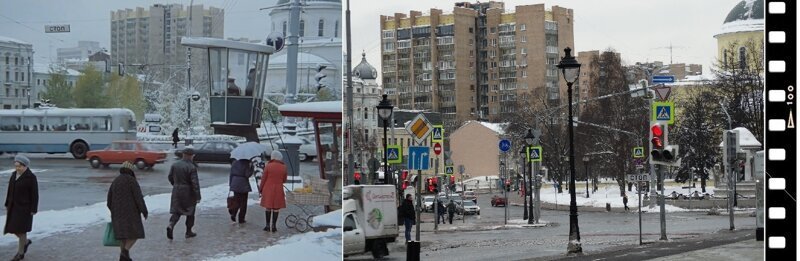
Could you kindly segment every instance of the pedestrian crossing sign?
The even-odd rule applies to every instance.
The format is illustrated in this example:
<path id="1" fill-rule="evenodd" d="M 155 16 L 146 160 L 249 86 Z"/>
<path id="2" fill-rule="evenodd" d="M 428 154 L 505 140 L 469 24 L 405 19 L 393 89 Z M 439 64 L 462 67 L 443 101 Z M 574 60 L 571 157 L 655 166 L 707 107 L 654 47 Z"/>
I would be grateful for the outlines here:
<path id="1" fill-rule="evenodd" d="M 431 133 L 432 141 L 432 142 L 437 143 L 442 143 L 444 138 L 444 134 L 443 125 L 433 125 L 433 129 Z"/>
<path id="2" fill-rule="evenodd" d="M 399 164 L 403 163 L 401 146 L 399 145 L 388 145 L 387 148 L 387 160 L 389 164 Z"/>
<path id="3" fill-rule="evenodd" d="M 452 166 L 445 166 L 445 173 L 448 174 L 452 175 L 454 172 L 454 167 Z"/>
<path id="4" fill-rule="evenodd" d="M 633 157 L 636 158 L 644 158 L 644 148 L 642 147 L 634 147 L 633 153 Z"/>
<path id="5" fill-rule="evenodd" d="M 543 157 L 542 152 L 542 147 L 540 146 L 534 146 L 532 147 L 528 147 L 527 150 L 528 162 L 541 162 Z"/>
<path id="6" fill-rule="evenodd" d="M 674 102 L 654 102 L 651 109 L 652 113 L 652 120 L 656 122 L 660 122 L 669 124 L 673 124 L 675 119 Z"/>

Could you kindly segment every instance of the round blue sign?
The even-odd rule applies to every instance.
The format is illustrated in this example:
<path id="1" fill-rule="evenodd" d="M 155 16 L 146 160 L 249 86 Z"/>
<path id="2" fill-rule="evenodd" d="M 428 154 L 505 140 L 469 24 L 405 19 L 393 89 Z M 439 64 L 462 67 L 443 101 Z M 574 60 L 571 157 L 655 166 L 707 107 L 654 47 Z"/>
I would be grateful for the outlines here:
<path id="1" fill-rule="evenodd" d="M 499 142 L 499 147 L 502 152 L 506 152 L 510 150 L 511 148 L 511 142 L 508 140 L 507 140 L 504 139 Z"/>

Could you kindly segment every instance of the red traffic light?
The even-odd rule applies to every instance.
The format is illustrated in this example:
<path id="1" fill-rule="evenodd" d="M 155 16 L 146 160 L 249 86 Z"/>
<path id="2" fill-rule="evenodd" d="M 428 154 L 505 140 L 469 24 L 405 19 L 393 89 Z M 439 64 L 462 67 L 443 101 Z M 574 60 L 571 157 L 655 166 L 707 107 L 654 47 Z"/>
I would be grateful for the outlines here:
<path id="1" fill-rule="evenodd" d="M 450 178 L 450 183 L 453 184 L 455 183 L 455 176 L 451 175 Z"/>
<path id="2" fill-rule="evenodd" d="M 361 178 L 361 174 L 359 172 L 355 172 L 354 175 L 355 180 L 360 180 Z"/>
<path id="3" fill-rule="evenodd" d="M 663 146 L 663 144 L 660 138 L 656 137 L 654 137 L 651 141 L 653 146 L 657 148 L 662 148 Z"/>
<path id="4" fill-rule="evenodd" d="M 660 125 L 661 124 L 656 124 L 652 126 L 651 129 L 654 137 L 659 136 L 661 136 L 663 133 L 663 131 Z"/>
<path id="5" fill-rule="evenodd" d="M 401 190 L 405 190 L 409 185 L 409 182 L 408 181 L 404 181 L 402 184 L 401 188 L 403 189 Z"/>
<path id="6" fill-rule="evenodd" d="M 401 180 L 405 180 L 403 181 L 407 180 L 408 175 L 408 171 L 404 170 L 403 172 L 402 170 L 401 179 Z"/>

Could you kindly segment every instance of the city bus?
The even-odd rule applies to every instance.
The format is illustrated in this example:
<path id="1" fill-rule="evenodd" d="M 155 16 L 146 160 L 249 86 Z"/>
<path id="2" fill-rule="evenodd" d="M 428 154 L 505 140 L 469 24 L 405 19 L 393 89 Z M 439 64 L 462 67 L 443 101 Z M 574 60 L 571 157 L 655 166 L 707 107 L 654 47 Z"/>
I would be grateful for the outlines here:
<path id="1" fill-rule="evenodd" d="M 22 109 L 0 110 L 0 153 L 15 153 L 19 152 L 32 153 L 71 153 L 75 159 L 85 159 L 87 151 L 105 148 L 114 140 L 136 140 L 136 126 L 135 115 L 131 110 L 122 108 L 105 108 L 97 109 L 75 108 L 35 108 L 33 109 Z"/>

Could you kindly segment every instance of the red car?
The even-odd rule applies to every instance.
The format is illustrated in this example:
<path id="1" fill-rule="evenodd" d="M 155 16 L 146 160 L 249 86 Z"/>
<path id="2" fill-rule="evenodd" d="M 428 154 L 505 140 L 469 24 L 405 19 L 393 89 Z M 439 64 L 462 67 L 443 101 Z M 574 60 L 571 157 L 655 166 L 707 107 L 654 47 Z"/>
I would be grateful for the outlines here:
<path id="1" fill-rule="evenodd" d="M 506 206 L 506 201 L 504 197 L 501 197 L 497 195 L 494 195 L 491 200 L 491 205 L 494 207 L 502 206 Z"/>
<path id="2" fill-rule="evenodd" d="M 114 141 L 106 148 L 102 150 L 95 150 L 87 152 L 87 159 L 93 168 L 98 168 L 101 166 L 107 167 L 111 164 L 120 164 L 126 161 L 130 161 L 140 169 L 152 168 L 155 164 L 165 162 L 167 156 L 166 152 L 152 149 L 146 144 L 139 141 Z"/>

